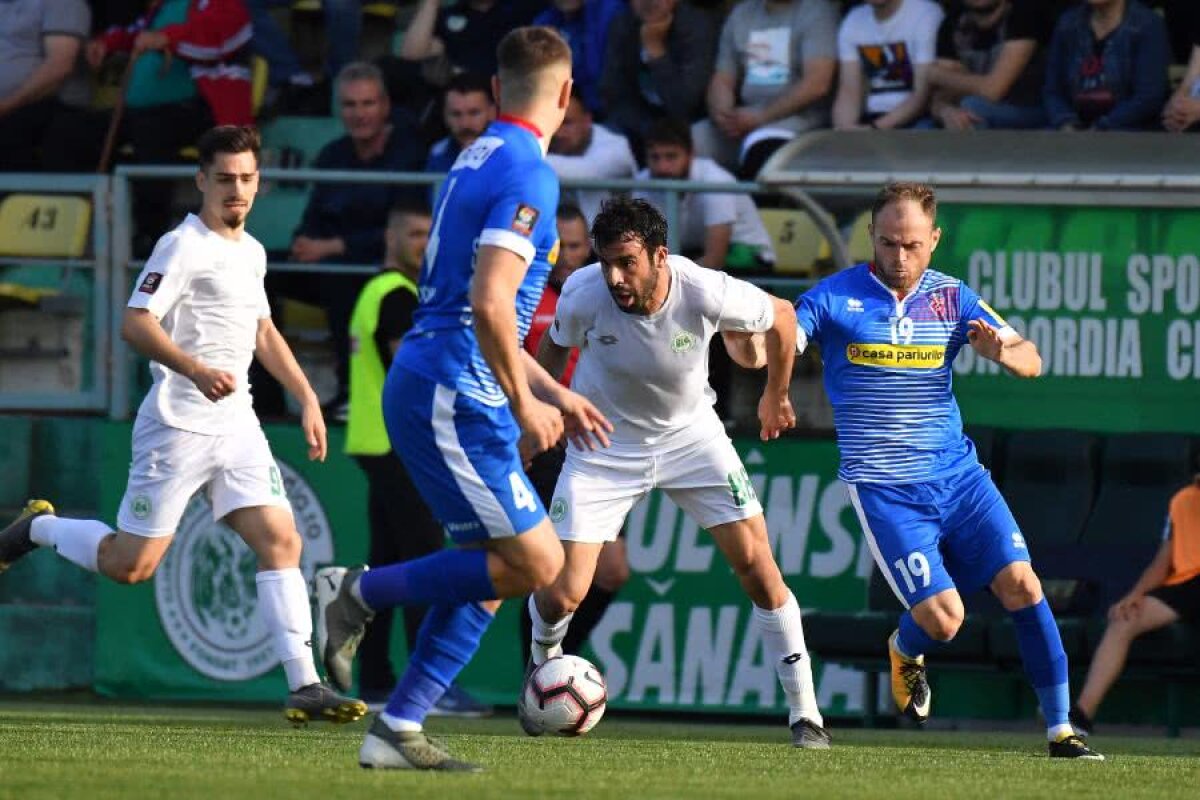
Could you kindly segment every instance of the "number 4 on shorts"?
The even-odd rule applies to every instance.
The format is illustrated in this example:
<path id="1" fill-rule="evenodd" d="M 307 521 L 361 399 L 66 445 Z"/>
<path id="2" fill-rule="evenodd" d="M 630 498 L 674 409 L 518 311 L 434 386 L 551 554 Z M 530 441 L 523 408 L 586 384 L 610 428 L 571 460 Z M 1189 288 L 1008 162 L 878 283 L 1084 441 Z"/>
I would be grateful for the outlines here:
<path id="1" fill-rule="evenodd" d="M 522 475 L 514 471 L 510 473 L 510 485 L 513 495 L 513 501 L 516 508 L 533 512 L 536 508 L 536 504 L 534 495 L 525 481 Z"/>

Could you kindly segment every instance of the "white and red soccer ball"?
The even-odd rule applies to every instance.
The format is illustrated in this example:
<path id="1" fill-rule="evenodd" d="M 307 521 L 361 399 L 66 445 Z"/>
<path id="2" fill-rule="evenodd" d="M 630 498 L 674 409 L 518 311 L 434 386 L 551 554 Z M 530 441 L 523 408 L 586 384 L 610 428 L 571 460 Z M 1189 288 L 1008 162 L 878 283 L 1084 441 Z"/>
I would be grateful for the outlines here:
<path id="1" fill-rule="evenodd" d="M 590 662 L 578 656 L 564 655 L 551 658 L 534 669 L 523 688 L 523 713 L 526 719 L 538 727 L 541 732 L 566 736 L 579 736 L 587 733 L 600 721 L 606 709 L 607 687 L 601 671 Z"/>

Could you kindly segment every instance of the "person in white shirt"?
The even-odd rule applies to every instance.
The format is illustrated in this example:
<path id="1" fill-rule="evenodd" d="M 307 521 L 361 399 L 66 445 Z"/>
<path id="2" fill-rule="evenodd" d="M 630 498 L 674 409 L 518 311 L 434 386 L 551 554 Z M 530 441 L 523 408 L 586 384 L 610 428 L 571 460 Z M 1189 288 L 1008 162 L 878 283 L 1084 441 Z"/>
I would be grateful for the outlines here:
<path id="1" fill-rule="evenodd" d="M 700 192 L 681 195 L 679 205 L 680 248 L 683 254 L 696 259 L 705 266 L 717 269 L 769 269 L 776 260 L 771 241 L 751 196 L 747 194 Z M 690 127 L 678 121 L 665 118 L 654 123 L 646 133 L 646 168 L 638 172 L 637 179 L 683 179 L 716 183 L 735 183 L 735 177 L 710 158 L 694 156 Z M 665 209 L 666 198 L 664 193 L 646 189 L 636 191 L 633 195 L 650 201 L 661 211 Z"/>
<path id="2" fill-rule="evenodd" d="M 575 84 L 563 124 L 551 139 L 547 161 L 560 179 L 573 179 L 632 178 L 637 170 L 637 164 L 628 141 L 624 136 L 594 122 L 592 114 L 584 104 Z M 561 201 L 569 202 L 573 200 L 583 213 L 589 224 L 611 192 L 600 190 L 563 190 Z"/>
<path id="3" fill-rule="evenodd" d="M 824 750 L 830 743 L 815 696 L 799 606 L 784 582 L 771 553 L 763 511 L 743 465 L 713 408 L 714 394 L 708 382 L 709 341 L 720 332 L 731 355 L 746 367 L 767 369 L 766 386 L 758 406 L 762 441 L 771 441 L 796 423 L 787 391 L 795 352 L 795 314 L 791 304 L 740 280 L 666 252 L 667 222 L 653 206 L 643 200 L 619 198 L 606 202 L 591 229 L 599 262 L 576 271 L 565 283 L 548 336 L 542 338 L 537 358 L 551 375 L 560 375 L 573 347 L 580 352 L 571 387 L 592 401 L 613 424 L 609 447 L 595 450 L 570 444 L 548 513 L 566 552 L 564 566 L 554 583 L 536 593 L 528 603 L 532 620 L 531 667 L 559 654 L 572 614 L 589 589 L 602 546 L 615 538 L 629 510 L 652 489 L 661 489 L 695 521 L 710 532 L 755 607 L 753 613 L 788 700 L 793 745 Z M 527 733 L 535 733 L 520 705 L 517 712 Z"/>
<path id="4" fill-rule="evenodd" d="M 908 127 L 927 115 L 930 98 L 930 68 L 935 60 L 938 31 L 944 15 L 940 6 L 931 0 L 867 0 L 847 13 L 838 33 L 839 82 L 833 112 L 834 127 L 838 129 L 878 128 L 889 129 Z"/>
<path id="5" fill-rule="evenodd" d="M 223 521 L 243 539 L 257 558 L 258 605 L 286 674 L 290 691 L 284 715 L 295 724 L 315 720 L 351 722 L 367 713 L 365 703 L 341 696 L 319 680 L 311 653 L 312 619 L 306 579 L 300 568 L 302 544 L 278 468 L 251 404 L 247 373 L 253 356 L 302 403 L 301 423 L 311 459 L 324 461 L 328 442 L 319 402 L 285 340 L 272 323 L 263 284 L 266 267 L 265 249 L 243 229 L 258 187 L 259 135 L 251 126 L 220 126 L 205 133 L 197 143 L 200 165 L 196 180 L 203 197 L 201 209 L 161 238 L 139 276 L 125 312 L 121 335 L 138 353 L 150 359 L 154 382 L 138 411 L 132 438 L 132 460 L 127 487 L 118 511 L 116 532 L 102 521 L 59 518 L 46 500 L 31 500 L 22 515 L 0 533 L 0 572 L 38 546 L 53 547 L 59 555 L 90 571 L 127 585 L 150 579 L 164 557 L 191 497 L 204 489 L 215 521 Z"/>

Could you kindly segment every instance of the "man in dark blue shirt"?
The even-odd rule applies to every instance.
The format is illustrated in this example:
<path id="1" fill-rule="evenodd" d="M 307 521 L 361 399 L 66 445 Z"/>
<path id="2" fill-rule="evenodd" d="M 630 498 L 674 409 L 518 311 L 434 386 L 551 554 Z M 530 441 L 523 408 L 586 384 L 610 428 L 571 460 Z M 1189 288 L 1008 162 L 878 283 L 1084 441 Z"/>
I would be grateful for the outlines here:
<path id="1" fill-rule="evenodd" d="M 297 262 L 375 265 L 382 261 L 385 248 L 384 235 L 388 214 L 393 207 L 422 202 L 425 188 L 418 185 L 319 183 L 315 185 L 290 250 L 290 259 Z M 312 166 L 324 170 L 356 170 L 376 172 L 420 172 L 425 159 L 416 131 L 400 129 L 393 118 L 382 74 L 371 64 L 355 61 L 340 72 L 336 86 L 341 118 L 348 134 L 329 143 L 320 151 Z M 340 405 L 346 397 L 349 349 L 348 324 L 353 305 L 368 275 L 333 271 L 305 281 L 307 289 L 314 289 L 327 313 L 335 351 L 338 389 L 335 405 Z"/>

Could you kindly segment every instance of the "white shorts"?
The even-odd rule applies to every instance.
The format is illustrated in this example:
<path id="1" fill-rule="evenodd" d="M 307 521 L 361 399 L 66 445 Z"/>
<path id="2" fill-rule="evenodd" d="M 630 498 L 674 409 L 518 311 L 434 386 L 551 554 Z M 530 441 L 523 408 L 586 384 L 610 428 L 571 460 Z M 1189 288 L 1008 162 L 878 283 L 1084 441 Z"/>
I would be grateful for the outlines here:
<path id="1" fill-rule="evenodd" d="M 660 445 L 633 448 L 617 446 L 593 451 L 582 451 L 570 445 L 549 509 L 549 515 L 561 540 L 574 542 L 601 543 L 614 540 L 631 508 L 652 489 L 659 488 L 700 527 L 710 530 L 717 525 L 748 519 L 762 513 L 762 508 L 738 454 L 729 438 L 724 434 L 665 451 Z"/>
<path id="2" fill-rule="evenodd" d="M 215 521 L 238 509 L 257 506 L 277 506 L 290 510 L 280 473 L 262 429 L 257 426 L 240 427 L 235 431 L 218 435 L 206 435 L 170 427 L 150 417 L 139 415 L 134 425 L 132 441 L 132 461 L 126 490 L 118 512 L 118 530 L 145 537 L 160 537 L 174 534 L 187 505 L 197 491 L 205 487 Z"/>

